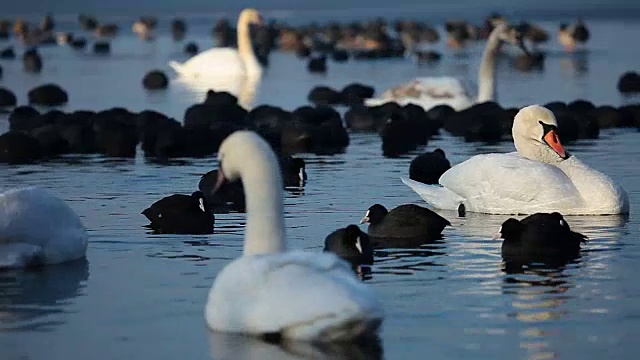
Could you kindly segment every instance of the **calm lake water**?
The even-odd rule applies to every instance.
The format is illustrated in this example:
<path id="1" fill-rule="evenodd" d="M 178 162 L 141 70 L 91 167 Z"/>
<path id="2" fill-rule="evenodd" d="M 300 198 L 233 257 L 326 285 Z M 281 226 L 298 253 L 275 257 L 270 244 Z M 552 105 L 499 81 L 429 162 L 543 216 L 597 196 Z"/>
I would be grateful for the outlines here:
<path id="1" fill-rule="evenodd" d="M 306 359 L 424 359 L 474 358 L 563 359 L 636 358 L 640 333 L 640 286 L 635 273 L 640 257 L 638 242 L 640 191 L 640 133 L 630 129 L 602 131 L 600 139 L 566 145 L 575 155 L 618 180 L 630 195 L 631 217 L 567 217 L 570 226 L 590 237 L 579 260 L 559 270 L 530 270 L 522 274 L 506 274 L 500 256 L 500 242 L 489 240 L 506 217 L 474 214 L 458 219 L 454 213 L 439 212 L 454 224 L 445 231 L 443 242 L 412 250 L 388 249 L 376 253 L 376 262 L 366 282 L 378 291 L 387 311 L 381 338 L 381 350 L 349 348 L 315 349 L 302 345 L 282 349 L 246 339 L 209 334 L 202 316 L 207 294 L 218 270 L 242 253 L 244 216 L 240 214 L 217 215 L 214 236 L 150 235 L 143 227 L 148 221 L 139 213 L 154 201 L 174 193 L 192 193 L 201 175 L 217 166 L 214 159 L 185 160 L 171 165 L 148 164 L 140 155 L 133 161 L 96 156 L 70 157 L 31 166 L 0 166 L 0 189 L 32 185 L 46 187 L 70 203 L 91 233 L 87 261 L 49 267 L 42 271 L 0 273 L 0 359 Z M 20 61 L 0 61 L 5 73 L 0 85 L 14 90 L 23 104 L 30 87 L 54 81 L 69 91 L 70 103 L 64 109 L 103 109 L 119 105 L 134 110 L 153 109 L 181 119 L 186 108 L 203 98 L 203 88 L 175 81 L 165 93 L 148 94 L 141 87 L 142 74 L 154 68 L 167 69 L 168 59 L 183 60 L 182 44 L 170 41 L 166 27 L 152 44 L 130 36 L 127 26 L 113 44 L 113 54 L 101 58 L 62 47 L 41 48 L 45 68 L 39 76 L 22 73 Z M 424 204 L 416 194 L 398 180 L 407 175 L 411 156 L 395 159 L 383 158 L 377 134 L 351 134 L 351 144 L 345 154 L 330 156 L 304 154 L 309 180 L 303 191 L 285 193 L 289 247 L 320 253 L 324 237 L 335 229 L 358 221 L 370 205 L 380 202 L 390 208 L 405 203 Z M 554 41 L 544 46 L 549 52 L 544 72 L 523 73 L 512 70 L 504 60 L 499 66 L 499 102 L 507 107 L 581 98 L 600 104 L 620 105 L 630 100 L 621 98 L 615 87 L 619 74 L 638 66 L 640 26 L 636 20 L 589 20 L 592 37 L 587 54 L 565 55 Z M 255 90 L 254 104 L 268 103 L 290 109 L 306 104 L 309 89 L 321 83 L 339 88 L 355 80 L 375 86 L 378 91 L 417 76 L 448 74 L 475 79 L 482 48 L 479 44 L 457 57 L 441 43 L 434 47 L 446 55 L 437 66 L 419 67 L 407 60 L 330 64 L 326 76 L 308 74 L 304 63 L 289 54 L 273 54 L 270 67 Z M 454 164 L 480 153 L 514 151 L 511 143 L 488 145 L 465 143 L 444 133 L 425 148 L 442 147 Z M 213 44 L 209 34 L 212 19 L 197 18 L 187 38 L 205 48 Z M 7 115 L 0 115 L 0 133 L 8 129 Z M 556 20 L 540 22 L 548 30 L 556 30 Z M 62 22 L 61 27 L 73 28 L 74 24 Z"/>

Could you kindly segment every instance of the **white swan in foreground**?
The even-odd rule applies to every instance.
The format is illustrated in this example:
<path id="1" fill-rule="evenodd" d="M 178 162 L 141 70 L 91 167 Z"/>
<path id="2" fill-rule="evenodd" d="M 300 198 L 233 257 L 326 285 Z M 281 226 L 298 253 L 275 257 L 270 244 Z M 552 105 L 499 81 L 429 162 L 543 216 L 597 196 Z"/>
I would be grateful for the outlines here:
<path id="1" fill-rule="evenodd" d="M 550 110 L 538 105 L 531 105 L 520 110 L 514 119 L 512 134 L 517 152 L 498 154 L 477 155 L 451 168 L 440 177 L 439 182 L 442 186 L 436 185 L 427 185 L 402 177 L 403 182 L 410 187 L 427 202 L 440 209 L 456 210 L 462 204 L 467 211 L 498 214 L 529 214 L 539 212 L 559 212 L 565 215 L 594 215 L 625 214 L 629 212 L 629 201 L 626 192 L 606 175 L 590 167 L 564 150 L 557 135 L 557 122 L 554 115 Z"/>
<path id="2" fill-rule="evenodd" d="M 502 22 L 496 26 L 488 38 L 479 69 L 477 98 L 472 95 L 463 81 L 454 77 L 428 77 L 418 78 L 408 83 L 397 86 L 387 90 L 378 98 L 365 99 L 365 105 L 374 106 L 394 101 L 403 106 L 410 103 L 420 106 L 427 110 L 439 105 L 448 105 L 459 111 L 478 103 L 496 100 L 495 84 L 496 78 L 496 63 L 501 43 L 506 42 L 519 47 L 526 53 L 528 53 L 524 45 L 521 34 L 515 29 Z"/>
<path id="3" fill-rule="evenodd" d="M 262 24 L 262 18 L 258 11 L 254 9 L 244 9 L 239 16 L 237 27 L 237 35 L 238 49 L 230 48 L 213 48 L 200 53 L 181 64 L 175 61 L 170 61 L 169 66 L 181 76 L 188 77 L 237 77 L 242 76 L 259 77 L 262 72 L 262 68 L 255 55 L 251 41 L 250 32 L 250 24 Z"/>
<path id="4" fill-rule="evenodd" d="M 220 163 L 218 187 L 226 180 L 241 179 L 245 188 L 247 211 L 247 220 L 243 256 L 230 263 L 218 274 L 210 291 L 205 312 L 207 324 L 212 330 L 272 337 L 324 342 L 335 341 L 348 341 L 360 337 L 375 336 L 383 318 L 381 305 L 370 288 L 358 280 L 354 272 L 347 263 L 330 253 L 287 252 L 286 248 L 282 193 L 282 181 L 276 157 L 266 142 L 254 132 L 238 131 L 227 137 L 220 147 L 218 156 Z"/>
<path id="5" fill-rule="evenodd" d="M 0 194 L 0 268 L 16 268 L 29 266 L 60 263 L 83 258 L 87 251 L 88 234 L 79 217 L 64 201 L 42 189 L 33 187 L 13 189 Z"/>

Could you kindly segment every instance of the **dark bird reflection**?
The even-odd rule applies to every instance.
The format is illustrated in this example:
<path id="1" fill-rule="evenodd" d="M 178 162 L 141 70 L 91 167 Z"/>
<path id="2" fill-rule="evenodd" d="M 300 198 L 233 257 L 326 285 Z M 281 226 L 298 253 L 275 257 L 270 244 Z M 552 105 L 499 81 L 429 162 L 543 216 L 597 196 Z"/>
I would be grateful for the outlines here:
<path id="1" fill-rule="evenodd" d="M 64 323 L 62 315 L 67 312 L 66 308 L 70 305 L 70 300 L 82 295 L 86 280 L 89 276 L 89 266 L 86 258 L 76 261 L 26 270 L 20 269 L 0 272 L 0 332 L 43 331 L 51 331 L 51 328 Z"/>
<path id="2" fill-rule="evenodd" d="M 393 238 L 375 237 L 371 237 L 371 240 L 375 249 L 395 248 L 404 249 L 415 249 L 424 246 L 442 244 L 443 235 L 439 235 L 435 238 L 415 237 Z"/>
<path id="3" fill-rule="evenodd" d="M 562 318 L 567 312 L 562 309 L 573 297 L 567 294 L 570 289 L 574 287 L 571 277 L 564 272 L 565 265 L 539 265 L 513 266 L 514 264 L 506 264 L 503 270 L 507 275 L 503 280 L 503 294 L 513 296 L 512 305 L 515 311 L 510 315 L 522 322 L 540 322 L 556 320 Z"/>
<path id="4" fill-rule="evenodd" d="M 212 359 L 219 360 L 296 360 L 310 359 L 317 360 L 323 359 L 332 360 L 372 360 L 383 359 L 383 350 L 380 338 L 370 339 L 364 339 L 357 342 L 320 344 L 321 343 L 299 342 L 286 341 L 277 344 L 269 343 L 257 338 L 233 334 L 210 332 L 209 335 L 211 355 Z"/>
<path id="5" fill-rule="evenodd" d="M 530 359 L 549 359 L 558 357 L 557 351 L 554 347 L 558 339 L 552 339 L 559 332 L 553 328 L 553 324 L 569 316 L 572 307 L 568 304 L 573 301 L 575 296 L 571 295 L 571 291 L 575 286 L 574 282 L 570 275 L 564 271 L 570 266 L 580 266 L 579 263 L 568 265 L 558 264 L 554 265 L 546 264 L 523 264 L 505 263 L 503 270 L 505 274 L 502 285 L 504 295 L 509 297 L 512 309 L 508 311 L 508 316 L 516 320 L 522 327 L 520 334 L 520 347 L 529 350 Z"/>
<path id="6" fill-rule="evenodd" d="M 428 245 L 424 245 L 418 248 L 404 249 L 406 248 L 392 248 L 374 251 L 375 263 L 375 267 L 373 273 L 389 273 L 399 275 L 411 275 L 418 271 L 424 271 L 436 267 L 443 266 L 437 262 L 431 257 L 445 254 L 443 241 L 436 241 Z"/>

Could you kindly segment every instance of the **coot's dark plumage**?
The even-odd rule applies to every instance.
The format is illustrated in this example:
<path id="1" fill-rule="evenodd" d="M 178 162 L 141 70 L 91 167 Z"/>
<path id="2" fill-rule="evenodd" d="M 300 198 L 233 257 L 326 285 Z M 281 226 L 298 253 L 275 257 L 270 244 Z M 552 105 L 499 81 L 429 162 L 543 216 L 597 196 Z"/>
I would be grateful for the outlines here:
<path id="1" fill-rule="evenodd" d="M 357 225 L 351 225 L 334 231 L 325 238 L 325 244 L 324 251 L 333 253 L 349 262 L 354 266 L 361 265 L 372 265 L 374 260 L 373 255 L 373 250 L 368 235 L 360 230 Z"/>
<path id="2" fill-rule="evenodd" d="M 246 210 L 246 206 L 243 186 L 240 181 L 226 182 L 216 191 L 215 195 L 211 194 L 218 180 L 218 169 L 210 171 L 202 176 L 198 185 L 199 190 L 205 194 L 206 202 L 209 208 L 215 213 L 225 213 L 231 211 L 238 212 L 242 212 Z"/>
<path id="3" fill-rule="evenodd" d="M 237 212 L 245 212 L 246 206 L 243 186 L 240 181 L 226 182 L 212 196 L 212 192 L 218 180 L 218 169 L 207 172 L 202 176 L 198 186 L 199 190 L 204 193 L 209 209 L 215 213 L 225 213 L 230 211 Z M 282 155 L 279 159 L 283 182 L 283 186 L 294 186 L 298 187 L 303 186 L 307 179 L 307 175 L 305 169 L 305 163 L 303 159 L 293 157 L 286 155 Z"/>
<path id="4" fill-rule="evenodd" d="M 444 228 L 451 225 L 449 221 L 431 210 L 412 204 L 407 204 L 399 206 L 389 212 L 383 205 L 375 204 L 369 208 L 361 223 L 370 223 L 368 230 L 369 236 L 373 238 L 383 238 L 387 239 L 400 238 L 419 238 L 425 240 L 434 240 L 439 238 Z"/>
<path id="5" fill-rule="evenodd" d="M 431 152 L 427 152 L 418 156 L 411 161 L 409 171 L 409 175 L 410 179 L 427 184 L 437 184 L 440 177 L 443 173 L 450 169 L 451 165 L 443 150 L 438 148 Z"/>
<path id="6" fill-rule="evenodd" d="M 307 179 L 307 175 L 305 169 L 305 161 L 301 158 L 297 158 L 289 156 L 281 156 L 279 160 L 283 179 L 284 186 L 303 186 Z"/>
<path id="7" fill-rule="evenodd" d="M 164 198 L 156 202 L 142 212 L 152 223 L 148 226 L 160 233 L 185 234 L 212 234 L 215 219 L 213 214 L 209 211 L 203 193 L 198 190 L 191 195 L 175 194 Z"/>
<path id="8" fill-rule="evenodd" d="M 502 246 L 502 255 L 505 261 L 530 262 L 528 261 L 540 262 L 570 260 L 578 255 L 581 243 L 586 242 L 586 236 L 572 231 L 560 213 L 554 212 L 552 213 L 537 213 L 520 220 L 510 218 L 503 223 L 498 234 L 493 238 L 498 239 L 504 239 Z"/>

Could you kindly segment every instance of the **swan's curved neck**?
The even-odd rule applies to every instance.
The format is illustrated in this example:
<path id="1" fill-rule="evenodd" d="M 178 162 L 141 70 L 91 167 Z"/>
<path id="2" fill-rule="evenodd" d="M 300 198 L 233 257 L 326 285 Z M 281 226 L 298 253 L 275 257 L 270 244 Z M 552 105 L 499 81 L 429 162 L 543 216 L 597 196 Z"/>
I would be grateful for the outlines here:
<path id="1" fill-rule="evenodd" d="M 249 76 L 244 79 L 241 87 L 238 98 L 238 103 L 249 112 L 252 108 L 254 99 L 261 79 L 257 76 Z"/>
<path id="2" fill-rule="evenodd" d="M 271 149 L 265 144 L 267 148 L 260 151 L 247 153 L 241 176 L 246 196 L 247 221 L 245 233 L 244 255 L 252 255 L 281 252 L 286 249 L 283 199 L 282 198 L 282 181 L 278 163 Z"/>
<path id="3" fill-rule="evenodd" d="M 489 101 L 494 101 L 496 98 L 496 93 L 495 86 L 496 76 L 495 72 L 497 57 L 500 45 L 500 40 L 498 37 L 497 33 L 492 33 L 487 41 L 487 44 L 484 51 L 479 70 L 478 81 L 478 94 L 477 103 L 481 103 Z"/>
<path id="4" fill-rule="evenodd" d="M 251 39 L 250 30 L 250 23 L 246 19 L 242 18 L 238 22 L 237 35 L 238 51 L 247 71 L 247 74 L 252 75 L 258 75 L 261 71 L 261 67 L 255 55 Z"/>

